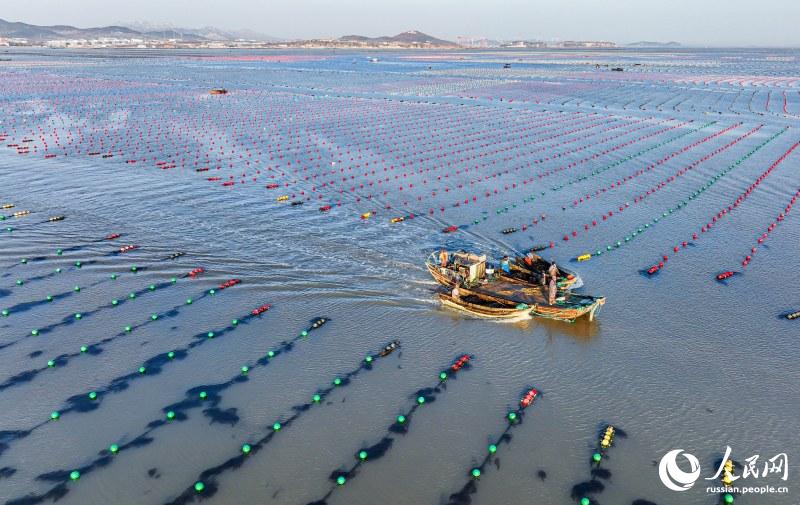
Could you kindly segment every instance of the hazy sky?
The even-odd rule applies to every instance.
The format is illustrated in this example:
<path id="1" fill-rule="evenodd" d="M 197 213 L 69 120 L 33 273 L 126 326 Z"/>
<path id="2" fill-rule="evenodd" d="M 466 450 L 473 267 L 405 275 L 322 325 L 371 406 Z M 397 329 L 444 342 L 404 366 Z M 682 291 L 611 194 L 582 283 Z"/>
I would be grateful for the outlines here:
<path id="1" fill-rule="evenodd" d="M 800 46 L 800 0 L 270 0 L 0 0 L 0 17 L 8 20 L 42 24 L 69 24 L 84 27 L 115 23 L 144 21 L 190 27 L 211 26 L 230 29 L 247 28 L 278 37 L 293 38 L 327 37 L 347 34 L 382 35 L 417 29 L 435 36 L 452 39 L 459 35 L 482 36 L 505 39 L 605 39 L 623 43 L 642 40 L 675 41 L 696 45 Z"/>

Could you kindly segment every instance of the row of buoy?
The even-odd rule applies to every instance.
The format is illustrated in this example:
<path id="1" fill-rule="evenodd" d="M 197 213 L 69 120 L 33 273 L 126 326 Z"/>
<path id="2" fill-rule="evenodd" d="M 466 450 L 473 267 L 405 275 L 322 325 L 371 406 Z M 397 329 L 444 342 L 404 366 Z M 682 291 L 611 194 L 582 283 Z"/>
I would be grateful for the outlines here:
<path id="1" fill-rule="evenodd" d="M 761 246 L 782 221 L 784 221 L 787 215 L 791 212 L 792 208 L 800 196 L 800 187 L 791 197 L 790 201 L 783 210 L 767 228 L 757 239 L 757 245 L 752 246 L 749 254 L 745 256 L 742 262 L 742 267 L 747 267 L 752 260 L 752 256 L 750 254 L 755 254 L 757 250 L 757 247 Z"/>
<path id="2" fill-rule="evenodd" d="M 223 462 L 201 472 L 196 481 L 176 498 L 167 505 L 182 505 L 196 500 L 198 494 L 202 494 L 203 498 L 207 498 L 218 490 L 217 478 L 226 471 L 238 468 L 249 458 L 261 450 L 281 432 L 292 425 L 301 416 L 315 407 L 330 405 L 326 400 L 332 393 L 348 385 L 363 372 L 372 370 L 377 360 L 389 356 L 395 350 L 399 348 L 399 342 L 393 341 L 386 345 L 379 353 L 368 353 L 355 369 L 343 374 L 337 374 L 326 387 L 317 389 L 308 402 L 293 406 L 289 411 L 290 415 L 279 417 L 280 421 L 265 426 L 266 433 L 259 439 L 243 443 L 239 448 L 236 455 Z M 357 455 L 365 459 L 370 456 L 362 451 Z"/>
<path id="3" fill-rule="evenodd" d="M 518 408 L 508 411 L 505 415 L 506 426 L 500 435 L 491 437 L 486 453 L 478 465 L 472 467 L 469 472 L 469 479 L 465 485 L 458 491 L 450 495 L 448 501 L 448 505 L 466 505 L 472 502 L 470 496 L 477 491 L 477 484 L 483 475 L 488 464 L 495 458 L 500 445 L 504 443 L 509 444 L 512 439 L 510 433 L 511 429 L 521 424 L 525 409 L 529 408 L 539 396 L 539 391 L 535 388 L 531 388 L 520 398 Z"/>
<path id="4" fill-rule="evenodd" d="M 651 220 L 651 221 L 640 226 L 624 237 L 624 240 L 619 240 L 608 246 L 604 249 L 598 248 L 594 255 L 599 256 L 607 252 L 613 251 L 630 242 L 635 238 L 640 235 L 665 218 L 682 209 L 697 198 L 731 171 L 738 167 L 757 152 L 787 131 L 786 129 L 782 129 L 771 136 L 720 172 L 714 175 L 702 185 L 691 193 L 685 200 L 679 202 Z M 652 275 L 658 272 L 660 268 L 657 263 L 647 269 L 648 273 Z M 689 241 L 684 241 L 681 245 L 684 249 L 689 245 Z M 676 245 L 672 251 L 675 252 Z"/>
<path id="5" fill-rule="evenodd" d="M 389 426 L 388 431 L 377 443 L 371 446 L 363 446 L 355 452 L 356 463 L 344 470 L 338 469 L 333 471 L 330 475 L 333 485 L 321 500 L 312 501 L 311 504 L 323 505 L 335 489 L 344 485 L 355 476 L 357 471 L 360 466 L 385 454 L 392 445 L 394 438 L 392 434 L 396 433 L 400 434 L 406 433 L 414 413 L 424 405 L 432 402 L 444 390 L 441 386 L 460 371 L 466 368 L 472 359 L 470 355 L 464 354 L 457 359 L 445 370 L 439 373 L 435 387 L 418 390 L 415 394 L 415 400 L 410 409 L 396 417 L 393 423 Z"/>
<path id="6" fill-rule="evenodd" d="M 252 310 L 251 313 L 252 315 L 257 316 L 269 310 L 272 306 L 271 304 L 264 304 Z"/>
<path id="7" fill-rule="evenodd" d="M 628 175 L 611 185 L 612 189 L 628 181 L 653 169 L 678 155 L 688 151 L 739 126 L 742 123 L 737 123 L 680 149 L 670 154 L 658 161 L 649 165 L 644 169 L 639 170 L 632 175 Z M 727 149 L 756 132 L 760 126 L 723 147 L 716 150 L 690 165 L 665 181 L 655 190 L 648 191 L 646 195 L 634 199 L 635 204 L 658 189 L 673 181 L 682 174 Z M 582 228 L 586 232 L 614 215 L 613 210 L 607 214 L 603 214 L 602 221 L 594 220 L 591 225 L 587 224 Z M 563 234 L 563 238 L 565 242 L 578 236 L 578 231 L 574 230 L 570 233 Z M 591 198 L 590 194 L 573 202 L 573 208 Z M 635 155 L 623 160 L 627 161 L 650 150 L 649 148 Z M 630 204 L 619 205 L 619 212 L 624 211 Z M 689 133 L 699 130 L 709 125 L 705 125 L 690 131 Z M 595 191 L 596 195 L 604 193 L 606 189 Z M 617 166 L 620 161 L 608 167 Z M 679 135 L 674 140 L 684 135 Z M 522 225 L 524 230 L 527 225 Z M 532 224 L 537 224 L 535 220 Z M 505 233 L 506 229 L 501 231 Z"/>
<path id="8" fill-rule="evenodd" d="M 105 337 L 98 341 L 81 345 L 78 351 L 63 353 L 56 357 L 48 360 L 45 366 L 27 370 L 8 379 L 0 385 L 0 391 L 13 387 L 21 383 L 17 377 L 23 377 L 27 380 L 31 380 L 39 374 L 49 369 L 65 366 L 71 358 L 82 356 L 98 356 L 109 343 L 126 336 L 136 329 L 160 319 L 161 314 L 155 312 L 146 320 L 136 325 L 128 325 L 115 335 Z M 183 306 L 191 306 L 196 301 L 215 295 L 211 289 L 203 292 L 198 296 L 190 297 L 183 303 L 167 309 L 162 313 L 167 314 L 178 312 Z M 137 298 L 137 292 L 132 292 L 127 298 L 113 299 L 110 303 L 91 312 L 96 312 L 105 308 L 117 307 L 121 304 Z M 147 292 L 159 286 L 152 284 L 138 293 Z M 177 283 L 177 277 L 173 277 L 169 284 Z M 42 330 L 36 329 L 36 335 L 40 334 Z"/>
<path id="9" fill-rule="evenodd" d="M 198 267 L 193 269 L 186 275 L 192 279 L 196 278 L 202 274 L 205 273 L 205 269 L 201 267 Z"/>
<path id="10" fill-rule="evenodd" d="M 193 348 L 203 343 L 215 340 L 222 336 L 227 332 L 233 331 L 256 316 L 249 313 L 246 316 L 232 320 L 229 326 L 219 330 L 214 330 L 194 335 L 195 341 L 187 346 L 153 356 L 140 365 L 135 371 L 113 380 L 104 388 L 93 391 L 101 397 L 124 390 L 118 386 L 122 382 L 128 382 L 135 379 L 158 374 L 163 366 L 175 360 L 178 355 L 182 358 L 188 355 Z M 82 396 L 68 398 L 68 406 L 56 411 L 58 419 L 65 413 L 79 409 Z M 120 337 L 132 331 L 133 327 L 126 327 L 124 331 L 114 337 Z M 243 367 L 241 371 L 246 374 L 250 367 Z M 90 409 L 94 411 L 99 402 Z M 309 330 L 302 330 L 307 335 Z M 276 352 L 272 352 L 273 357 Z"/>
<path id="11" fill-rule="evenodd" d="M 592 493 L 600 493 L 604 488 L 596 479 L 607 479 L 611 476 L 607 472 L 601 471 L 600 466 L 612 444 L 617 433 L 617 429 L 611 425 L 607 425 L 601 432 L 596 450 L 593 453 L 591 457 L 591 464 L 592 468 L 590 481 L 577 484 L 573 486 L 572 495 L 580 505 L 591 505 L 595 502 L 585 494 Z"/>
<path id="12" fill-rule="evenodd" d="M 772 174 L 775 169 L 788 158 L 797 147 L 800 146 L 800 142 L 794 144 L 775 161 L 762 173 L 758 176 L 750 186 L 725 208 L 721 209 L 713 218 L 700 228 L 700 235 L 696 232 L 692 234 L 692 242 L 698 241 L 701 235 L 710 232 L 712 228 L 718 221 L 731 213 L 753 193 L 768 176 Z M 655 266 L 659 267 L 654 271 L 657 272 L 664 268 L 669 257 L 666 253 L 659 262 L 651 267 L 651 271 Z M 746 267 L 750 260 L 746 257 L 742 265 Z M 684 249 L 688 245 L 688 241 L 685 241 L 683 247 Z M 676 246 L 672 251 L 676 253 L 679 249 Z M 679 207 L 684 204 L 683 202 Z"/>
<path id="13" fill-rule="evenodd" d="M 739 127 L 743 123 L 736 123 L 681 148 L 638 170 L 613 182 L 607 187 L 602 187 L 578 199 L 574 200 L 571 207 L 576 207 L 590 200 L 594 197 L 605 194 L 626 184 L 630 181 L 647 173 L 670 161 L 679 155 L 684 154 L 701 145 L 725 134 Z M 723 146 L 715 149 L 676 172 L 643 195 L 634 198 L 634 204 L 653 194 L 689 171 L 759 131 L 764 125 L 759 125 Z"/>
<path id="14" fill-rule="evenodd" d="M 660 142 L 654 143 L 632 154 L 626 156 L 612 163 L 600 168 L 594 170 L 587 174 L 571 179 L 569 181 L 550 187 L 554 191 L 559 191 L 567 187 L 600 175 L 605 172 L 654 150 L 680 140 L 680 139 L 716 124 L 716 120 L 689 129 L 672 137 Z M 669 131 L 691 125 L 692 121 L 687 121 L 671 126 L 666 130 Z"/>
<path id="15" fill-rule="evenodd" d="M 159 283 L 152 283 L 137 291 L 132 291 L 125 297 L 112 299 L 109 303 L 87 312 L 77 312 L 70 316 L 65 317 L 61 321 L 31 330 L 29 334 L 18 339 L 4 343 L 0 348 L 6 348 L 19 343 L 28 338 L 41 336 L 62 326 L 66 326 L 102 311 L 115 308 L 126 302 L 132 301 L 144 294 L 168 287 L 177 283 L 178 277 L 173 277 L 168 281 L 163 281 Z M 53 296 L 49 295 L 43 300 L 35 303 L 39 304 L 52 303 L 56 300 L 64 298 L 73 293 L 81 292 L 81 286 L 75 286 L 72 291 Z M 2 311 L 5 318 L 15 311 L 16 306 Z M 217 292 L 213 288 L 201 294 L 211 296 Z M 126 333 L 130 333 L 135 326 L 128 325 L 123 328 Z M 189 297 L 184 304 L 191 305 L 194 300 Z M 108 279 L 115 280 L 119 277 L 113 273 Z M 152 313 L 151 320 L 155 321 L 159 316 Z M 32 302 L 28 302 L 22 306 L 30 306 Z"/>
<path id="16" fill-rule="evenodd" d="M 532 163 L 530 161 L 525 165 L 520 165 L 492 174 L 484 175 L 480 178 L 471 180 L 468 184 L 472 185 L 508 174 L 526 167 L 531 167 Z M 557 158 L 568 153 L 573 153 L 596 145 L 596 143 L 590 143 L 575 150 L 553 155 L 534 161 L 533 164 L 541 163 L 547 161 Z M 553 146 L 546 146 L 537 150 L 543 150 L 549 147 L 560 146 L 582 139 L 581 137 L 577 137 L 571 140 L 556 144 Z M 448 207 L 442 206 L 439 210 L 443 213 L 449 208 L 459 208 L 462 202 L 458 201 Z M 508 192 L 522 186 L 515 183 L 508 185 L 507 183 L 504 187 L 505 192 Z M 486 191 L 485 197 L 488 198 L 494 196 L 498 196 L 501 194 L 496 188 L 493 192 Z M 535 180 L 537 176 L 531 176 L 531 177 L 522 181 L 522 185 L 525 185 Z M 428 197 L 424 196 L 417 196 L 415 201 L 419 202 Z M 472 169 L 478 171 L 482 166 L 485 167 L 486 165 L 477 165 Z M 470 201 L 477 202 L 477 196 L 473 195 Z M 465 205 L 469 203 L 471 198 L 466 198 L 463 202 Z M 457 189 L 461 189 L 465 187 L 464 184 L 458 184 Z M 445 187 L 444 189 L 445 193 L 451 192 L 450 188 Z M 434 190 L 430 196 L 435 197 L 438 191 Z M 615 137 L 611 137 L 608 139 L 603 139 L 602 141 L 612 140 Z M 470 168 L 464 169 L 464 173 L 469 172 Z M 383 195 L 386 196 L 390 191 L 384 191 Z M 539 180 L 546 175 L 539 174 Z M 433 214 L 434 210 L 430 209 L 428 214 Z M 609 130 L 617 128 L 619 126 L 617 126 L 606 129 Z M 409 182 L 409 188 L 413 188 L 413 184 Z M 634 130 L 646 127 L 647 125 L 634 129 Z M 404 187 L 400 186 L 399 190 L 402 191 Z M 422 183 L 427 185 L 427 179 Z M 596 155 L 590 159 L 593 159 L 600 155 Z M 460 171 L 456 171 L 456 175 L 458 175 Z M 367 183 L 371 186 L 373 182 Z M 544 174 L 549 175 L 550 171 Z M 542 140 L 547 140 L 550 138 L 546 138 Z M 403 174 L 404 178 L 407 174 Z M 363 187 L 362 183 L 359 187 Z M 587 138 L 592 135 L 587 135 Z M 377 182 L 380 184 L 381 180 Z M 355 188 L 351 188 L 353 191 Z"/>
<path id="17" fill-rule="evenodd" d="M 555 159 L 567 154 L 573 154 L 581 150 L 597 145 L 597 142 L 592 142 L 571 151 L 567 151 L 553 155 L 553 154 L 541 159 L 521 165 L 515 166 L 496 173 L 487 174 L 478 179 L 469 180 L 469 185 L 474 185 L 501 176 L 509 174 L 513 171 L 517 171 L 527 167 L 531 167 L 532 163 L 536 164 Z M 579 137 L 560 143 L 534 150 L 533 152 L 544 150 L 554 147 L 559 147 L 566 144 L 590 137 L 595 134 L 588 134 L 583 137 Z M 437 196 L 437 190 L 433 190 L 429 196 L 420 195 L 416 197 L 416 203 L 420 202 L 428 198 Z M 455 208 L 460 207 L 461 202 L 456 202 L 448 207 L 441 207 L 440 211 L 444 213 L 448 208 Z M 464 169 L 464 174 L 472 170 L 479 171 L 480 168 L 488 166 L 486 164 Z M 507 184 L 504 188 L 506 192 L 521 187 L 515 183 L 510 185 Z M 501 193 L 496 190 L 493 192 L 486 192 L 486 197 L 499 196 Z M 522 181 L 523 185 L 535 180 L 537 176 L 533 176 Z M 538 140 L 534 143 L 545 141 L 564 134 L 558 135 Z M 607 128 L 602 131 L 609 131 L 621 127 L 622 125 Z M 465 184 L 458 184 L 456 189 L 463 189 Z M 449 193 L 452 188 L 445 187 L 443 192 Z M 477 196 L 473 195 L 471 198 L 472 202 L 477 202 Z M 376 182 L 367 180 L 367 185 L 372 186 Z M 649 126 L 649 124 L 635 128 L 632 131 Z M 467 204 L 471 201 L 467 197 L 462 203 Z M 601 140 L 600 142 L 611 140 L 616 137 L 609 137 L 611 138 Z M 409 189 L 414 187 L 413 183 L 409 183 Z M 384 197 L 389 194 L 388 190 L 383 193 Z M 400 186 L 397 191 L 402 191 L 404 187 Z M 602 123 L 598 123 L 589 126 L 594 127 Z M 540 174 L 539 180 L 545 175 Z M 427 184 L 427 180 L 424 180 L 423 185 Z M 566 133 L 574 133 L 574 130 Z M 457 176 L 460 171 L 456 171 Z M 376 184 L 380 184 L 380 179 Z M 643 120 L 633 122 L 637 123 Z M 404 177 L 409 174 L 403 174 Z M 550 171 L 545 174 L 549 175 Z M 455 191 L 456 187 L 451 190 Z M 359 187 L 363 187 L 362 183 Z M 485 156 L 485 153 L 480 155 Z"/>
<path id="18" fill-rule="evenodd" d="M 763 125 L 753 129 L 722 147 L 716 149 L 710 153 L 681 169 L 673 175 L 662 181 L 655 187 L 646 191 L 646 193 L 634 198 L 634 204 L 640 203 L 646 198 L 654 194 L 661 189 L 678 178 L 707 160 L 733 146 L 742 140 L 757 132 Z M 685 152 L 686 148 L 683 148 L 640 171 L 635 174 L 617 182 L 617 186 L 630 179 L 651 169 L 668 160 L 678 153 Z M 699 144 L 728 131 L 738 125 L 734 125 L 708 137 L 694 144 L 699 146 Z M 606 222 L 608 218 L 613 216 L 613 210 L 602 216 L 602 222 Z M 621 213 L 631 205 L 627 201 L 624 205 L 620 205 L 619 210 Z M 598 226 L 598 220 L 593 220 L 591 226 L 592 227 Z M 588 232 L 590 229 L 590 225 L 586 224 L 583 229 Z M 577 232 L 573 230 L 572 236 L 577 237 Z M 569 236 L 565 235 L 564 240 L 569 240 Z M 614 184 L 610 186 L 613 188 Z"/>
<path id="19" fill-rule="evenodd" d="M 197 386 L 189 389 L 184 400 L 167 406 L 162 409 L 164 416 L 151 422 L 141 434 L 129 438 L 128 443 L 115 443 L 102 450 L 96 459 L 78 469 L 67 471 L 49 472 L 50 475 L 58 474 L 63 475 L 65 480 L 77 481 L 80 476 L 105 467 L 117 458 L 130 450 L 147 444 L 137 442 L 145 440 L 152 440 L 152 434 L 162 427 L 188 419 L 186 413 L 189 409 L 206 407 L 205 413 L 213 411 L 222 399 L 221 393 L 226 389 L 242 382 L 242 378 L 246 376 L 258 366 L 266 366 L 274 359 L 292 349 L 296 342 L 304 338 L 311 331 L 327 323 L 327 318 L 315 318 L 311 326 L 290 340 L 281 342 L 279 347 L 270 351 L 254 365 L 242 366 L 235 376 L 221 384 Z M 93 390 L 81 400 L 95 409 L 99 401 L 103 394 Z M 189 348 L 168 352 L 162 362 L 178 359 L 184 359 Z M 244 443 L 241 447 L 241 455 L 246 456 L 257 450 L 258 446 Z M 270 435 L 279 432 L 287 423 L 276 422 L 270 425 Z M 203 492 L 207 487 L 202 481 L 198 481 L 192 488 L 195 492 Z M 50 495 L 46 492 L 40 495 L 25 499 L 40 501 Z M 71 488 L 63 488 L 63 482 L 55 485 L 62 490 L 61 497 Z M 53 421 L 60 419 L 60 413 L 55 412 L 50 416 Z M 312 402 L 321 402 L 321 395 L 316 393 Z M 360 368 L 370 368 L 365 364 Z M 109 456 L 113 456 L 114 460 L 108 460 Z"/>
<path id="20" fill-rule="evenodd" d="M 234 278 L 219 284 L 218 288 L 219 290 L 223 290 L 237 285 L 241 283 L 241 279 Z"/>

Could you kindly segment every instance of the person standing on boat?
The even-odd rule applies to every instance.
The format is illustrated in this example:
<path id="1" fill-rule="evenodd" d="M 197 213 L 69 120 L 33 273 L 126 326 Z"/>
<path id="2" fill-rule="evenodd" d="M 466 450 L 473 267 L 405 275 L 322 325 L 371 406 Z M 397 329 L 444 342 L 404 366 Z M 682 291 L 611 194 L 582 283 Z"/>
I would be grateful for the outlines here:
<path id="1" fill-rule="evenodd" d="M 500 263 L 501 265 L 501 269 L 506 273 L 510 273 L 510 261 L 508 256 L 504 256 Z"/>
<path id="2" fill-rule="evenodd" d="M 448 262 L 449 258 L 448 252 L 445 250 L 441 250 L 439 254 L 440 263 L 442 267 L 447 267 Z"/>
<path id="3" fill-rule="evenodd" d="M 532 269 L 535 258 L 535 254 L 533 250 L 534 249 L 530 249 L 523 259 L 526 265 L 530 268 Z"/>
<path id="4" fill-rule="evenodd" d="M 460 291 L 458 285 L 456 285 L 451 292 L 451 297 L 455 300 L 457 301 L 460 300 Z"/>
<path id="5" fill-rule="evenodd" d="M 552 262 L 548 270 L 548 273 L 551 278 L 557 278 L 559 274 L 559 270 L 555 262 Z"/>
<path id="6" fill-rule="evenodd" d="M 548 300 L 550 305 L 554 305 L 556 300 L 557 294 L 557 284 L 556 277 L 551 275 L 549 282 L 548 294 L 549 300 Z"/>

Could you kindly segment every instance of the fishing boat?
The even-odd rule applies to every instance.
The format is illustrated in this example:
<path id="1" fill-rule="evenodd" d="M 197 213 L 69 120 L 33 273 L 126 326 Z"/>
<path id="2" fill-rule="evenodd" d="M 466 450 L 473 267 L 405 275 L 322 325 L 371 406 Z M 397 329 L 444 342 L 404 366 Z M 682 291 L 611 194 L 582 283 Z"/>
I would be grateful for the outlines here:
<path id="1" fill-rule="evenodd" d="M 527 305 L 516 306 L 512 303 L 510 304 L 506 303 L 492 302 L 473 295 L 454 297 L 450 294 L 444 293 L 439 293 L 438 296 L 443 305 L 452 308 L 466 312 L 479 317 L 494 318 L 514 318 L 525 316 L 530 310 Z"/>
<path id="2" fill-rule="evenodd" d="M 224 88 L 214 88 L 210 90 L 210 94 L 213 95 L 224 95 L 228 93 L 228 91 Z"/>
<path id="3" fill-rule="evenodd" d="M 511 278 L 504 274 L 498 274 L 486 266 L 487 256 L 460 251 L 456 252 L 447 252 L 447 261 L 443 266 L 439 258 L 444 256 L 440 250 L 429 255 L 426 266 L 434 279 L 440 284 L 450 289 L 458 286 L 460 295 L 457 301 L 450 295 L 439 296 L 443 303 L 486 317 L 514 317 L 526 312 L 534 316 L 571 322 L 586 315 L 592 321 L 597 311 L 605 304 L 605 298 L 573 293 L 566 290 L 560 291 L 554 303 L 550 304 L 546 288 L 540 285 Z"/>

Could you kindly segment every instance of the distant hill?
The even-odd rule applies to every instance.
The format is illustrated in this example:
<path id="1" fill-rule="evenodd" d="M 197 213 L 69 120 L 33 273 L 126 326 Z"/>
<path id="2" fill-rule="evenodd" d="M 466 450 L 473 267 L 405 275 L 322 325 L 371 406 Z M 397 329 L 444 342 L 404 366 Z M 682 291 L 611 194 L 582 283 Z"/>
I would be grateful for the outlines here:
<path id="1" fill-rule="evenodd" d="M 128 26 L 114 25 L 101 27 L 81 28 L 65 25 L 42 26 L 19 22 L 10 22 L 0 18 L 0 37 L 7 38 L 21 38 L 36 41 L 49 41 L 70 39 L 125 38 L 160 39 L 177 39 L 189 42 L 227 41 L 241 39 L 264 41 L 275 41 L 279 39 L 247 31 L 226 31 L 211 27 L 197 29 L 164 27 L 142 25 L 140 29 Z"/>
<path id="2" fill-rule="evenodd" d="M 626 47 L 636 47 L 645 48 L 649 47 L 656 48 L 663 47 L 668 48 L 681 47 L 680 43 L 674 41 L 666 42 L 642 41 L 626 44 Z"/>
<path id="3" fill-rule="evenodd" d="M 81 28 L 66 25 L 42 26 L 19 22 L 10 22 L 0 18 L 0 38 L 15 39 L 25 39 L 30 43 L 36 44 L 56 41 L 110 39 L 142 39 L 146 41 L 168 41 L 173 39 L 190 44 L 202 44 L 245 40 L 254 41 L 265 46 L 294 47 L 369 48 L 459 48 L 457 43 L 440 39 L 415 30 L 405 32 L 392 36 L 370 37 L 355 35 L 349 35 L 335 39 L 296 40 L 288 42 L 282 42 L 276 38 L 246 30 L 222 30 L 214 27 L 192 28 L 181 28 L 145 23 L 133 23 L 126 26 L 122 24 L 101 27 Z"/>
<path id="4" fill-rule="evenodd" d="M 445 47 L 456 47 L 458 44 L 431 36 L 416 30 L 411 30 L 392 36 L 368 37 L 357 35 L 348 35 L 335 39 L 340 42 L 362 44 L 370 46 L 392 45 L 405 46 Z"/>

